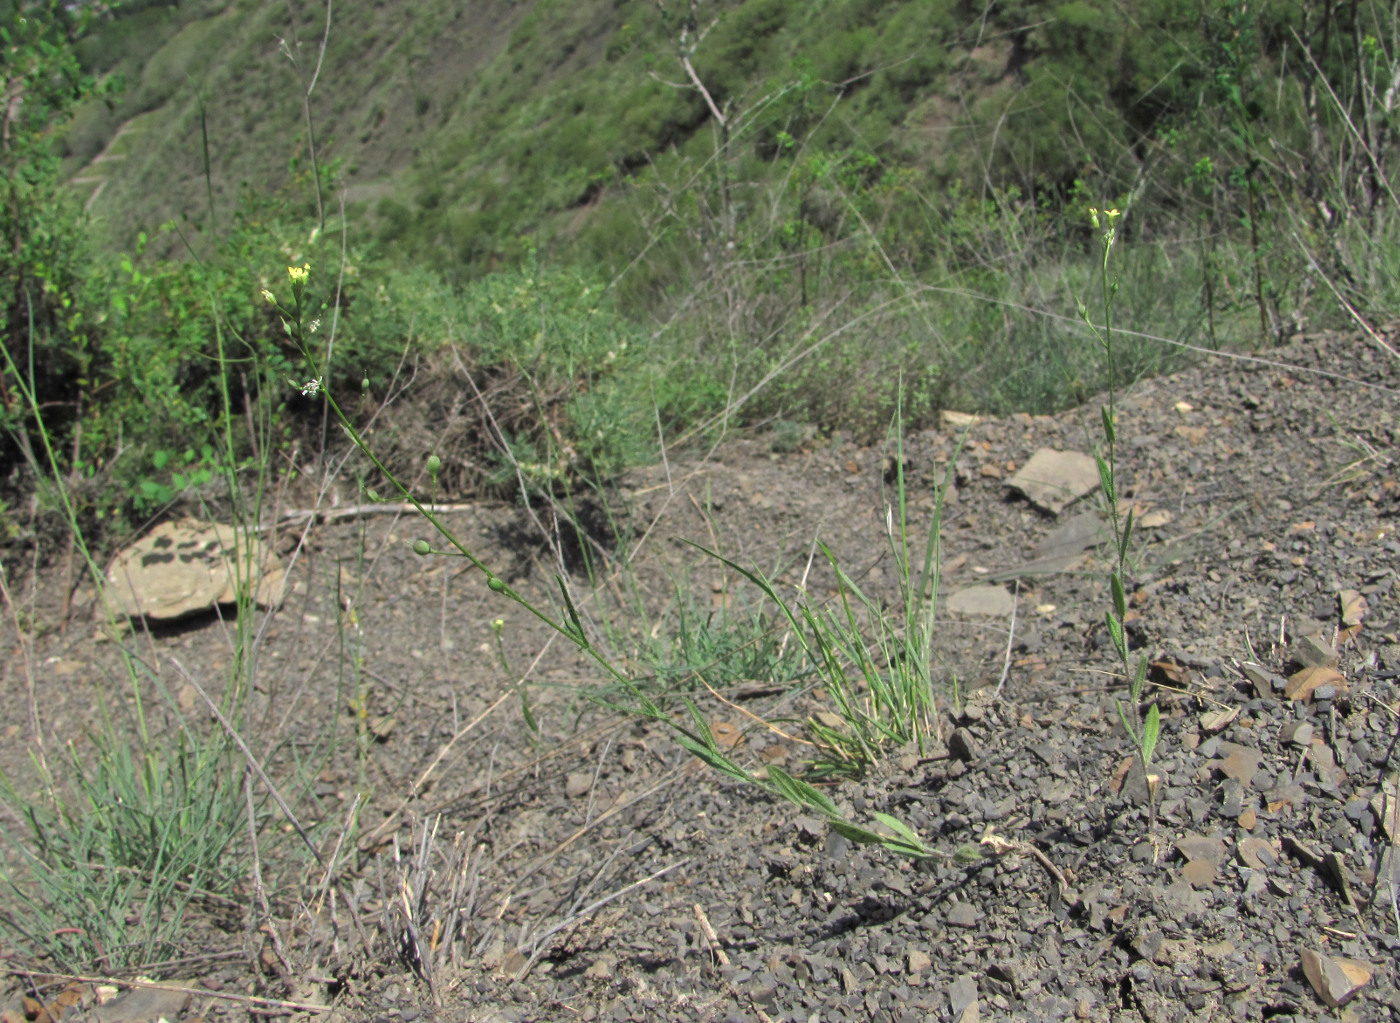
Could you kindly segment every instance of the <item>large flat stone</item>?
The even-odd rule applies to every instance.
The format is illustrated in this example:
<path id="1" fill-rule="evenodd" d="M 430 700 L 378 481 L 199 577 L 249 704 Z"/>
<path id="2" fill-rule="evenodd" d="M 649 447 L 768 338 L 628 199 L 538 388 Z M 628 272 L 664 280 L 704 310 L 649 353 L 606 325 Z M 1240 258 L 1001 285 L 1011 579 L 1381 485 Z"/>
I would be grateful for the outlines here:
<path id="1" fill-rule="evenodd" d="M 1059 451 L 1043 447 L 1005 484 L 1022 493 L 1035 505 L 1056 515 L 1072 502 L 1094 490 L 1099 484 L 1097 465 L 1093 457 L 1074 451 Z"/>
<path id="2" fill-rule="evenodd" d="M 997 617 L 1009 617 L 1013 610 L 1013 597 L 1004 587 L 995 585 L 980 585 L 961 590 L 950 594 L 947 599 L 947 611 L 964 615 Z"/>
<path id="3" fill-rule="evenodd" d="M 162 524 L 115 556 L 106 573 L 105 601 L 114 615 L 166 621 L 237 600 L 239 590 L 250 594 L 259 606 L 274 606 L 282 601 L 286 574 L 275 552 L 253 532 L 237 532 L 233 527 L 187 518 Z"/>

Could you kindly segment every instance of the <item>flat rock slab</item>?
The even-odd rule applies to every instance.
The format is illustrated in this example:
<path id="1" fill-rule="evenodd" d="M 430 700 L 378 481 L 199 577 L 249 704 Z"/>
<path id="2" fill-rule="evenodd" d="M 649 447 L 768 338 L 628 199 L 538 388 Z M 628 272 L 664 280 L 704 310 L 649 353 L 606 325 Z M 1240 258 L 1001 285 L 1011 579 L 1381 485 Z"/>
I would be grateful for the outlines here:
<path id="1" fill-rule="evenodd" d="M 1012 596 L 1004 587 L 995 585 L 982 585 L 968 588 L 949 594 L 946 607 L 949 612 L 966 615 L 994 617 L 1008 617 L 1012 614 L 1014 602 Z"/>
<path id="2" fill-rule="evenodd" d="M 255 535 L 245 532 L 241 535 L 231 526 L 185 518 L 162 524 L 117 555 L 107 570 L 106 604 L 113 615 L 166 621 L 237 600 L 239 588 L 251 593 L 257 604 L 264 607 L 280 604 L 284 593 L 285 571 L 275 552 Z"/>
<path id="3" fill-rule="evenodd" d="M 1092 457 L 1076 451 L 1060 451 L 1041 447 L 1024 466 L 1006 482 L 1007 486 L 1022 493 L 1036 506 L 1056 515 L 1072 502 L 1094 490 L 1099 484 L 1097 465 Z"/>

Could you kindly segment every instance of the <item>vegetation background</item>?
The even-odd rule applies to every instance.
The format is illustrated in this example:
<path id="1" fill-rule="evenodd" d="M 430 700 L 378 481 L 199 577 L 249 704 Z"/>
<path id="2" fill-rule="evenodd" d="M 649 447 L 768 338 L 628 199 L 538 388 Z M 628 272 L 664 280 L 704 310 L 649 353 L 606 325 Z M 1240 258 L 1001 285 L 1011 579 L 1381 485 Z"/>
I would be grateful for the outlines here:
<path id="1" fill-rule="evenodd" d="M 439 438 L 446 485 L 471 491 L 501 482 L 501 454 L 480 438 L 480 408 L 459 398 L 470 376 L 517 458 L 547 478 L 562 472 L 600 475 L 725 426 L 777 421 L 782 429 L 880 435 L 902 384 L 911 427 L 944 409 L 1038 411 L 1081 401 L 1105 385 L 1105 363 L 1074 310 L 1094 282 L 1096 247 L 1086 208 L 1122 208 L 1119 320 L 1134 331 L 1117 354 L 1129 375 L 1162 371 L 1201 348 L 1266 345 L 1307 325 L 1384 320 L 1395 291 L 1394 205 L 1383 170 L 1394 146 L 1397 17 L 1394 4 L 1223 0 L 606 2 L 221 3 L 65 5 L 10 1 L 4 12 L 12 119 L 4 141 L 5 291 L 4 471 L 12 506 L 34 487 L 28 423 L 15 384 L 29 365 L 57 456 L 90 519 L 142 520 L 207 475 L 218 450 L 220 377 L 232 374 L 234 455 L 321 449 L 324 412 L 295 387 L 308 372 L 259 294 L 287 264 L 311 263 L 318 301 L 334 300 L 326 386 L 360 391 L 367 416 L 413 377 L 404 413 L 382 423 L 381 447 L 421 455 L 425 438 Z M 222 371 L 212 353 L 216 327 L 234 348 Z M 254 409 L 274 425 L 260 443 Z M 9 515 L 11 533 L 37 528 Z"/>
<path id="2" fill-rule="evenodd" d="M 1208 0 L 722 0 L 504 0 L 67 4 L 52 0 L 0 0 L 0 59 L 7 97 L 0 140 L 0 593 L 27 652 L 40 626 L 12 595 L 10 567 L 64 557 L 64 616 L 83 567 L 99 578 L 106 551 L 160 517 L 189 509 L 248 529 L 268 522 L 269 500 L 353 485 L 363 497 L 510 494 L 580 522 L 575 495 L 604 495 L 620 469 L 761 425 L 779 450 L 831 435 L 865 444 L 928 424 L 942 411 L 1052 411 L 1220 348 L 1262 348 L 1312 328 L 1352 325 L 1379 337 L 1397 296 L 1396 200 L 1389 183 L 1400 89 L 1400 2 Z M 24 808 L 31 835 L 27 881 L 5 875 L 50 956 L 72 964 L 100 959 L 131 923 L 117 912 L 125 901 L 149 906 L 141 940 L 122 945 L 133 968 L 172 952 L 193 891 L 226 892 L 256 866 L 270 798 L 295 819 L 262 767 L 294 745 L 279 733 L 254 752 L 241 740 L 265 630 L 244 591 L 221 702 L 199 691 L 221 728 L 175 701 L 156 668 L 122 645 L 128 692 L 103 694 L 91 765 L 44 760 L 33 665 L 27 661 L 35 787 L 0 775 L 0 800 Z M 915 739 L 935 684 L 926 656 L 939 569 L 937 513 L 919 564 L 906 519 L 901 457 L 891 460 L 900 519 L 888 526 L 901 581 L 902 614 L 865 599 L 828 554 L 844 617 L 787 604 L 767 576 L 723 559 L 816 646 L 791 655 L 809 671 L 823 653 L 848 726 L 822 740 L 862 766 L 878 745 Z M 608 669 L 626 710 L 678 727 L 681 744 L 731 777 L 755 780 L 721 752 L 698 710 L 690 732 L 633 681 L 693 679 L 697 667 L 748 650 L 769 670 L 783 655 L 770 618 L 745 606 L 719 619 L 684 606 L 646 632 L 656 644 L 616 667 L 591 645 L 565 576 L 589 577 L 591 547 L 554 529 L 561 607 L 537 609 L 498 575 L 488 581 Z M 353 743 L 328 725 L 323 757 L 354 751 L 362 806 L 374 732 L 355 601 L 337 597 L 337 704 L 353 711 Z M 920 838 L 891 817 L 894 837 L 844 822 L 822 792 L 773 768 L 765 786 L 861 840 L 924 856 Z M 1128 675 L 1123 579 L 1131 525 L 1115 522 L 1117 651 Z M 105 938 L 64 925 L 111 906 Z M 319 760 L 310 755 L 284 771 L 304 796 Z M 1105 493 L 1113 492 L 1113 413 L 1106 413 Z M 876 714 L 859 710 L 856 691 L 885 693 Z M 520 679 L 520 707 L 535 740 L 541 736 Z M 0 923 L 27 937 L 27 916 L 0 913 Z M 1090 209 L 1107 211 L 1111 243 L 1091 224 Z M 177 741 L 146 725 L 149 704 Z M 1102 317 L 1080 301 L 1101 292 Z"/>

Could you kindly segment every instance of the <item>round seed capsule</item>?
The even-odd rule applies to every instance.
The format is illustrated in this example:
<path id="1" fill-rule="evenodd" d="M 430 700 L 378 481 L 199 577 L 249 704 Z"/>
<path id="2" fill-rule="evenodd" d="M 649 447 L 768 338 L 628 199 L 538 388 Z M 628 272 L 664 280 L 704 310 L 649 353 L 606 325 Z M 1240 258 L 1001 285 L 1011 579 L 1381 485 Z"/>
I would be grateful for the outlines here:
<path id="1" fill-rule="evenodd" d="M 417 539 L 412 546 L 412 550 L 420 556 L 429 554 L 431 551 L 431 546 L 429 542 L 423 539 Z"/>

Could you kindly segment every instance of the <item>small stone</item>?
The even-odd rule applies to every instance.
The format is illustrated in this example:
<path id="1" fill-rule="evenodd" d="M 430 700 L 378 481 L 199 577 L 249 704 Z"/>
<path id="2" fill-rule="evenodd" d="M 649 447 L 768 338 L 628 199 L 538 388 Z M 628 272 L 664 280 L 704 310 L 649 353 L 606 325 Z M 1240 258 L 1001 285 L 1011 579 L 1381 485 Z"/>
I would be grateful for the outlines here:
<path id="1" fill-rule="evenodd" d="M 930 970 L 932 966 L 931 957 L 921 950 L 913 949 L 906 954 L 906 970 L 909 975 L 918 975 Z"/>
<path id="2" fill-rule="evenodd" d="M 949 736 L 948 743 L 948 749 L 950 756 L 959 761 L 966 763 L 970 762 L 976 758 L 980 751 L 980 745 L 975 737 L 968 729 L 959 727 L 955 729 Z"/>
<path id="3" fill-rule="evenodd" d="M 1217 878 L 1217 869 L 1215 864 L 1206 859 L 1195 859 L 1187 862 L 1180 870 L 1181 876 L 1195 888 L 1200 889 L 1212 886 Z"/>
<path id="4" fill-rule="evenodd" d="M 949 986 L 948 993 L 952 1010 L 955 1016 L 961 1016 L 969 1006 L 975 1005 L 977 998 L 977 986 L 975 978 L 968 974 L 963 974 Z"/>
<path id="5" fill-rule="evenodd" d="M 1043 447 L 1035 452 L 1025 466 L 1006 482 L 1007 486 L 1024 494 L 1033 504 L 1056 515 L 1067 505 L 1097 488 L 1100 482 L 1096 462 L 1091 456 L 1075 451 L 1057 451 Z"/>
<path id="6" fill-rule="evenodd" d="M 1300 747 L 1308 747 L 1312 741 L 1314 729 L 1310 722 L 1299 720 L 1286 724 L 1280 732 L 1280 743 L 1289 744 Z"/>
<path id="7" fill-rule="evenodd" d="M 1271 844 L 1263 839 L 1253 836 L 1246 836 L 1240 840 L 1236 852 L 1241 863 L 1257 870 L 1265 870 L 1270 867 L 1276 862 L 1277 856 Z"/>
<path id="8" fill-rule="evenodd" d="M 573 772 L 568 775 L 566 783 L 566 794 L 571 798 L 579 798 L 587 794 L 593 786 L 594 776 L 593 772 Z"/>
<path id="9" fill-rule="evenodd" d="M 991 617 L 1008 617 L 1013 613 L 1014 601 L 1011 595 L 1004 587 L 995 585 L 972 586 L 951 594 L 947 601 L 947 610 L 952 613 L 974 616 Z"/>
<path id="10" fill-rule="evenodd" d="M 1223 835 L 1217 832 L 1207 836 L 1187 834 L 1175 843 L 1175 848 L 1186 861 L 1203 860 L 1217 866 L 1226 859 L 1226 848 Z"/>
<path id="11" fill-rule="evenodd" d="M 1290 646 L 1290 655 L 1301 667 L 1325 667 L 1336 668 L 1338 664 L 1338 654 L 1334 647 L 1323 639 L 1321 635 L 1316 633 L 1301 637 Z"/>
<path id="12" fill-rule="evenodd" d="M 1372 968 L 1367 964 L 1359 961 L 1327 956 L 1310 949 L 1304 949 L 1301 955 L 1303 970 L 1315 992 L 1329 1007 L 1338 1008 L 1350 1000 L 1372 979 Z"/>
<path id="13" fill-rule="evenodd" d="M 1243 786 L 1248 786 L 1259 769 L 1261 756 L 1258 751 L 1245 747 L 1222 743 L 1221 752 L 1226 754 L 1223 760 L 1213 761 L 1211 766 L 1226 776 L 1235 780 Z"/>
<path id="14" fill-rule="evenodd" d="M 975 928 L 981 920 L 981 912 L 970 902 L 957 902 L 950 907 L 946 915 L 946 921 L 949 926 L 968 928 Z"/>

